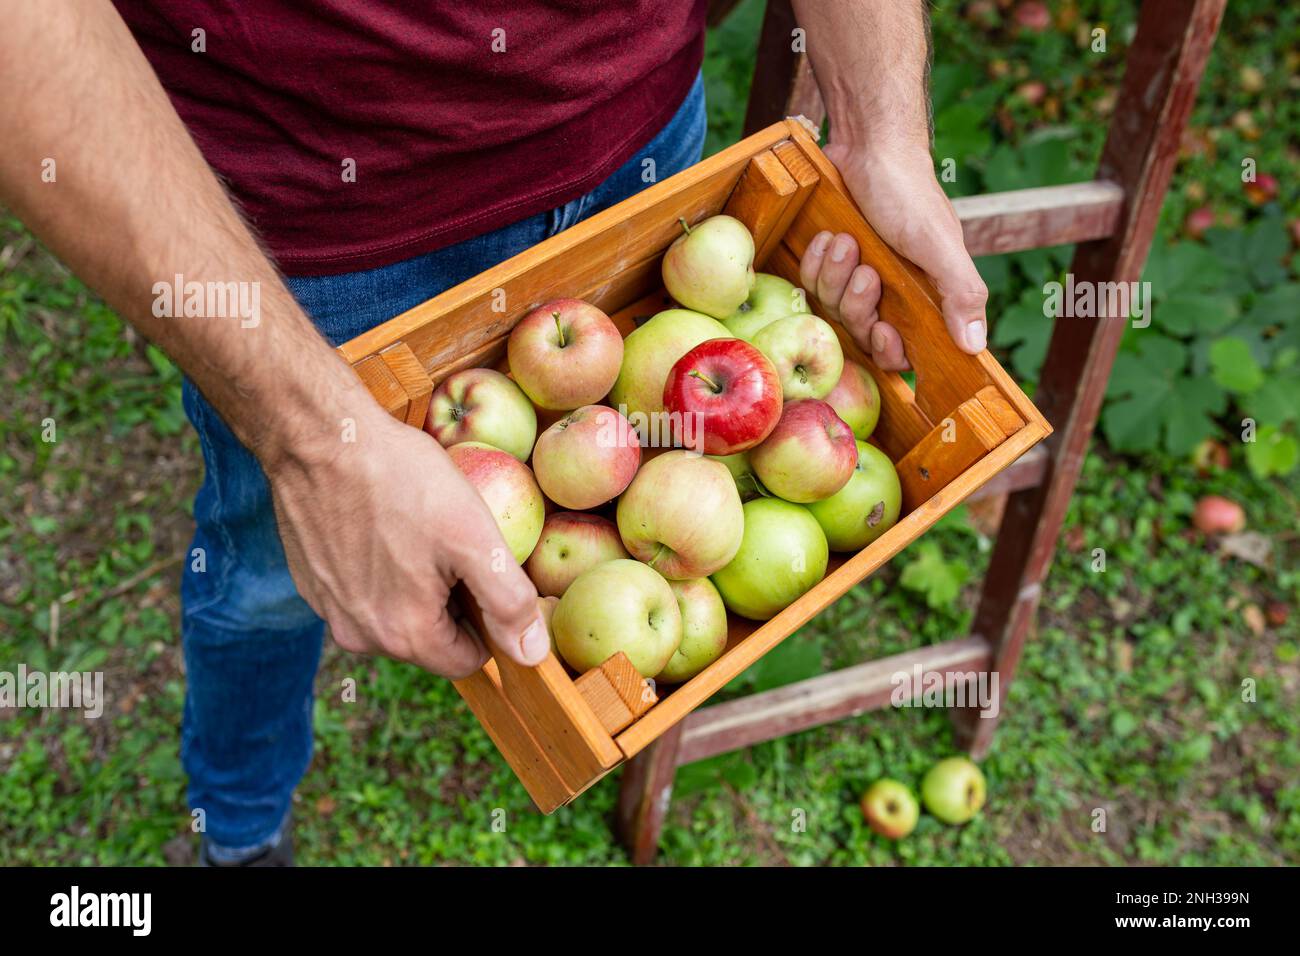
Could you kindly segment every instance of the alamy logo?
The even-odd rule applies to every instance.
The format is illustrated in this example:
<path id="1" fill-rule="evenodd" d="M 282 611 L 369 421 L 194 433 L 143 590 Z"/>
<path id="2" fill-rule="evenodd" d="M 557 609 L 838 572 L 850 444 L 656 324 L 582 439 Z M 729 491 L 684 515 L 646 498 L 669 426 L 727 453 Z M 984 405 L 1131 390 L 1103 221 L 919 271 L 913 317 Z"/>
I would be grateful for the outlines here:
<path id="1" fill-rule="evenodd" d="M 103 714 L 103 672 L 29 672 L 25 664 L 20 664 L 16 673 L 0 670 L 0 708 L 43 708 L 82 709 L 86 718 L 97 719 Z"/>
<path id="2" fill-rule="evenodd" d="M 1065 317 L 1072 318 L 1133 318 L 1133 328 L 1147 328 L 1150 324 L 1151 282 L 1076 281 L 1073 273 L 1066 273 L 1065 283 L 1053 281 L 1045 284 L 1043 314 L 1049 318 Z"/>
<path id="3" fill-rule="evenodd" d="M 995 718 L 1000 710 L 999 672 L 924 671 L 920 664 L 915 664 L 911 671 L 898 671 L 891 675 L 891 705 L 897 708 L 919 707 L 936 708 L 955 708 L 978 707 L 982 718 Z"/>
<path id="4" fill-rule="evenodd" d="M 130 927 L 134 936 L 148 936 L 151 930 L 151 893 L 81 893 L 78 886 L 73 885 L 68 893 L 56 893 L 51 898 L 50 925 L 56 927 Z"/>
<path id="5" fill-rule="evenodd" d="M 171 282 L 160 281 L 153 284 L 152 289 L 154 297 L 152 312 L 155 317 L 239 318 L 241 328 L 254 328 L 260 324 L 260 282 L 185 281 L 183 274 L 176 274 Z"/>

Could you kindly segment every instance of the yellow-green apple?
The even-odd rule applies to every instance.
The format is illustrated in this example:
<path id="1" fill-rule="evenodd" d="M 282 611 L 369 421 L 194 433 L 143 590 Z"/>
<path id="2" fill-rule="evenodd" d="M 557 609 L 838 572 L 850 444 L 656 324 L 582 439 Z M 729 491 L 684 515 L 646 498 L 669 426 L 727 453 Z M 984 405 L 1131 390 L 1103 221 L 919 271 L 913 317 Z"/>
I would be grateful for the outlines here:
<path id="1" fill-rule="evenodd" d="M 662 671 L 655 678 L 662 683 L 681 683 L 695 676 L 720 657 L 726 647 L 728 626 L 725 606 L 715 586 L 706 578 L 669 582 L 677 599 L 682 621 L 682 639 L 678 648 Z"/>
<path id="2" fill-rule="evenodd" d="M 774 495 L 796 503 L 809 503 L 830 497 L 846 485 L 853 473 L 858 459 L 856 443 L 851 430 L 826 402 L 815 399 L 803 399 L 785 403 L 780 421 L 769 437 L 749 453 L 753 468 L 764 487 Z"/>
<path id="3" fill-rule="evenodd" d="M 879 387 L 873 378 L 861 364 L 845 359 L 840 379 L 824 399 L 851 428 L 856 438 L 864 441 L 870 436 L 877 424 L 881 410 Z"/>
<path id="4" fill-rule="evenodd" d="M 541 595 L 561 596 L 576 577 L 587 570 L 606 561 L 629 557 L 613 522 L 601 516 L 586 513 L 562 511 L 546 516 L 539 541 L 525 565 L 525 570 Z"/>
<path id="5" fill-rule="evenodd" d="M 682 621 L 676 598 L 666 580 L 647 565 L 628 559 L 616 559 L 589 569 L 570 585 L 555 610 L 552 620 L 553 633 L 561 656 L 575 671 L 584 672 L 599 665 L 621 650 L 643 677 L 654 677 L 663 669 L 681 643 Z"/>
<path id="6" fill-rule="evenodd" d="M 819 525 L 803 506 L 773 498 L 757 498 L 744 504 L 744 532 L 742 544 L 732 561 L 711 576 L 728 610 L 747 618 L 763 621 L 771 618 L 818 583 L 825 574 L 828 561 L 827 541 Z"/>
<path id="7" fill-rule="evenodd" d="M 782 385 L 784 398 L 788 401 L 809 398 L 821 399 L 830 393 L 840 378 L 844 362 L 842 348 L 834 331 L 827 322 L 811 314 L 788 316 L 768 324 L 753 337 L 753 344 L 774 363 Z"/>
<path id="8" fill-rule="evenodd" d="M 449 457 L 475 488 L 488 506 L 514 559 L 521 564 L 529 557 L 540 536 L 544 520 L 544 501 L 536 481 L 528 467 L 507 452 L 480 442 L 463 442 L 446 449 Z"/>
<path id="9" fill-rule="evenodd" d="M 805 291 L 778 276 L 758 272 L 750 296 L 736 311 L 721 321 L 736 337 L 752 342 L 753 336 L 764 327 L 774 321 L 792 315 L 809 313 Z"/>
<path id="10" fill-rule="evenodd" d="M 782 388 L 772 363 L 754 346 L 739 339 L 713 339 L 696 346 L 679 359 L 670 370 L 664 389 L 663 401 L 678 444 L 708 455 L 721 456 L 742 452 L 757 445 L 770 434 L 780 417 L 782 405 Z"/>
<path id="11" fill-rule="evenodd" d="M 837 551 L 855 551 L 864 548 L 896 523 L 901 507 L 901 489 L 896 470 L 888 457 L 877 448 L 860 440 L 856 442 L 857 464 L 847 484 L 830 497 L 808 504 L 808 509 L 822 528 L 831 549 Z"/>
<path id="12" fill-rule="evenodd" d="M 767 494 L 754 471 L 747 451 L 735 454 L 715 458 L 727 467 L 735 483 L 742 502 Z"/>
<path id="13" fill-rule="evenodd" d="M 623 357 L 623 340 L 617 328 L 603 311 L 581 300 L 569 298 L 546 303 L 530 312 L 515 326 L 508 339 L 507 352 L 510 371 L 518 385 L 536 405 L 544 409 L 566 411 L 598 402 L 607 394 L 618 375 Z"/>
<path id="14" fill-rule="evenodd" d="M 655 458 L 644 465 L 618 501 L 616 521 L 624 544 L 633 557 L 646 563 L 667 578 L 675 580 L 705 577 L 729 563 L 740 546 L 744 528 L 742 504 L 734 481 L 725 465 L 685 450 L 673 450 Z"/>
<path id="15" fill-rule="evenodd" d="M 755 248 L 752 235 L 744 224 L 730 216 L 716 215 L 692 227 L 682 218 L 683 235 L 676 239 L 664 255 L 662 273 L 666 289 L 676 301 L 687 308 L 721 319 L 732 315 L 748 298 L 755 282 L 753 263 Z"/>
<path id="16" fill-rule="evenodd" d="M 573 411 L 544 431 L 538 438 L 531 461 L 538 481 L 545 495 L 563 508 L 577 510 L 592 508 L 616 498 L 628 485 L 640 466 L 641 452 L 639 436 L 620 413 L 606 406 L 588 405 Z"/>
<path id="17" fill-rule="evenodd" d="M 548 633 L 552 653 L 559 655 L 558 647 L 555 640 L 552 624 L 554 612 L 559 602 L 559 598 L 552 595 L 538 597 L 539 610 Z"/>
<path id="18" fill-rule="evenodd" d="M 927 810 L 942 822 L 950 824 L 964 824 L 974 817 L 984 805 L 986 790 L 985 778 L 977 766 L 965 757 L 951 757 L 940 761 L 929 770 L 923 779 L 921 787 L 921 798 Z"/>
<path id="19" fill-rule="evenodd" d="M 647 446 L 664 446 L 672 443 L 672 432 L 664 413 L 663 394 L 669 371 L 679 359 L 694 347 L 707 340 L 733 337 L 716 319 L 685 309 L 670 309 L 657 314 L 629 334 L 625 342 L 622 366 L 609 396 L 609 403 L 625 415 L 636 429 Z"/>
<path id="20" fill-rule="evenodd" d="M 445 447 L 468 441 L 482 442 L 504 450 L 521 461 L 527 461 L 536 438 L 537 420 L 533 405 L 519 387 L 504 374 L 489 368 L 471 368 L 456 373 L 443 381 L 433 394 L 423 428 Z"/>
<path id="21" fill-rule="evenodd" d="M 916 798 L 908 787 L 899 781 L 886 778 L 876 782 L 866 791 L 861 800 L 861 807 L 865 820 L 874 832 L 891 839 L 901 839 L 910 834 L 917 824 L 920 809 Z"/>

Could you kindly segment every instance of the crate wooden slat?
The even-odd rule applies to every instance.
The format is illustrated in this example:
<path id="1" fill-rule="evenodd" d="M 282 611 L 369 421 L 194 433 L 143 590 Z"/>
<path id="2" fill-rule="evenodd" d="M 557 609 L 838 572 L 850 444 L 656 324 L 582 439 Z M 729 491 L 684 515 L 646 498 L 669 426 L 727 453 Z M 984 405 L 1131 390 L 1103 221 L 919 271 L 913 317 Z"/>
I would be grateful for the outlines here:
<path id="1" fill-rule="evenodd" d="M 538 668 L 523 668 L 500 656 L 457 688 L 545 813 L 572 799 L 625 759 L 680 731 L 689 714 L 776 645 L 925 532 L 946 512 L 1016 461 L 1051 431 L 1042 416 L 988 353 L 969 357 L 952 344 L 937 306 L 938 297 L 923 274 L 890 251 L 861 216 L 836 171 L 798 121 L 781 122 L 364 334 L 338 349 L 392 414 L 416 426 L 422 421 L 431 389 L 450 372 L 477 365 L 502 366 L 506 337 L 516 321 L 547 299 L 576 294 L 608 312 L 625 335 L 641 320 L 673 304 L 662 289 L 659 266 L 663 252 L 680 233 L 679 216 L 691 224 L 723 211 L 742 219 L 754 234 L 758 267 L 800 285 L 798 261 L 811 238 L 824 229 L 850 232 L 882 279 L 881 316 L 898 327 L 916 374 L 915 392 L 898 373 L 880 371 L 841 328 L 836 327 L 847 357 L 864 364 L 881 389 L 882 415 L 873 440 L 897 464 L 905 491 L 903 513 L 896 525 L 860 553 L 833 556 L 825 579 L 768 622 L 729 618 L 728 646 L 719 659 L 681 686 L 657 688 L 657 699 L 634 696 L 635 683 L 615 659 L 582 675 L 571 674 L 553 654 Z M 481 631 L 481 616 L 470 595 L 458 588 L 457 602 Z M 823 312 L 810 289 L 812 311 Z"/>

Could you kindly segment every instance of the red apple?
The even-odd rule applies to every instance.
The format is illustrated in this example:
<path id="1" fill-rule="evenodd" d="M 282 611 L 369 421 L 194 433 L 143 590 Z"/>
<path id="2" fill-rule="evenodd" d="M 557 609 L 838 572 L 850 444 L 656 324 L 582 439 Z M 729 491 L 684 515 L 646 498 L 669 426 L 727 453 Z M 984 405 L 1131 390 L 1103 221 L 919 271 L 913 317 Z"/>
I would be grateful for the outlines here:
<path id="1" fill-rule="evenodd" d="M 1253 181 L 1243 183 L 1243 190 L 1248 200 L 1252 205 L 1261 206 L 1276 198 L 1279 190 L 1278 180 L 1272 175 L 1265 173 L 1259 173 Z"/>
<path id="2" fill-rule="evenodd" d="M 540 539 L 525 566 L 526 571 L 542 596 L 562 596 L 572 581 L 585 571 L 605 561 L 629 557 L 613 522 L 597 515 L 568 511 L 552 513 L 545 520 Z"/>
<path id="3" fill-rule="evenodd" d="M 825 400 L 852 429 L 856 438 L 865 441 L 875 429 L 881 412 L 879 388 L 870 373 L 860 364 L 846 359 L 840 378 Z"/>
<path id="4" fill-rule="evenodd" d="M 1185 220 L 1184 229 L 1187 235 L 1195 239 L 1200 239 L 1208 229 L 1215 225 L 1215 212 L 1210 206 L 1201 206 L 1188 214 Z"/>
<path id="5" fill-rule="evenodd" d="M 490 510 L 513 557 L 521 564 L 528 558 L 540 536 L 544 519 L 544 503 L 536 482 L 528 467 L 508 453 L 480 442 L 464 442 L 447 449 L 448 456 L 475 488 Z"/>
<path id="6" fill-rule="evenodd" d="M 574 411 L 545 430 L 535 444 L 532 459 L 533 469 L 544 494 L 561 507 L 573 510 L 593 508 L 617 497 L 631 482 L 640 465 L 641 449 L 636 431 L 620 413 L 606 406 L 588 405 Z"/>
<path id="7" fill-rule="evenodd" d="M 750 452 L 751 463 L 762 484 L 773 494 L 788 501 L 805 504 L 828 498 L 846 485 L 853 474 L 858 460 L 857 444 L 851 429 L 826 402 L 815 399 L 804 399 L 786 403 L 777 426 L 766 440 Z"/>
<path id="8" fill-rule="evenodd" d="M 1018 25 L 1034 32 L 1043 32 L 1051 26 L 1051 15 L 1046 5 L 1038 0 L 1026 0 L 1026 2 L 1019 3 L 1015 9 L 1013 14 L 1015 21 Z"/>
<path id="9" fill-rule="evenodd" d="M 1193 515 L 1193 525 L 1204 534 L 1233 533 L 1242 531 L 1246 525 L 1246 517 L 1243 508 L 1238 504 L 1224 497 L 1215 495 L 1207 495 L 1197 501 Z"/>
<path id="10" fill-rule="evenodd" d="M 517 324 L 509 336 L 507 349 L 509 366 L 514 379 L 531 400 L 540 408 L 565 411 L 598 402 L 608 393 L 618 376 L 623 356 L 623 340 L 617 328 L 603 311 L 581 300 L 569 298 L 556 300 L 534 309 Z"/>
<path id="11" fill-rule="evenodd" d="M 664 390 L 664 406 L 669 413 L 675 440 L 681 445 L 709 455 L 724 456 L 742 452 L 755 446 L 769 435 L 779 420 L 783 402 L 781 385 L 774 366 L 757 348 L 741 339 L 713 339 L 696 346 L 677 361 L 670 371 Z"/>

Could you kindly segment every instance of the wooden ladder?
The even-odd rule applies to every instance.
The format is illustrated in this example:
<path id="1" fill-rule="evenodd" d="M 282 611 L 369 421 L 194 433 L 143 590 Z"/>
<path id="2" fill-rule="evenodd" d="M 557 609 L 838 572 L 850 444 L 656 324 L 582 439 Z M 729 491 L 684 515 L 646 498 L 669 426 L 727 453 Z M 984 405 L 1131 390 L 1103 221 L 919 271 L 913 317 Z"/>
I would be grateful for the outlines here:
<path id="1" fill-rule="evenodd" d="M 631 760 L 623 770 L 617 817 L 619 832 L 636 864 L 653 861 L 678 766 L 886 706 L 893 688 L 892 675 L 919 665 L 924 673 L 996 671 L 1003 704 L 1036 613 L 1041 589 L 1098 414 L 1127 320 L 1073 318 L 1055 323 L 1034 400 L 1056 432 L 977 493 L 977 498 L 1010 493 L 970 636 L 869 662 L 695 711 Z M 1077 283 L 1139 281 L 1178 153 L 1180 142 L 1227 0 L 1143 0 L 1122 86 L 1095 178 L 1091 182 L 972 196 L 953 200 L 972 257 L 1077 243 L 1071 269 Z M 745 122 L 746 134 L 787 116 L 803 115 L 820 125 L 826 114 L 809 59 L 792 51 L 791 35 L 797 25 L 790 0 L 768 0 Z M 959 742 L 977 760 L 988 751 L 998 722 L 969 707 L 951 713 Z M 738 0 L 712 0 L 710 25 L 726 17 Z"/>

